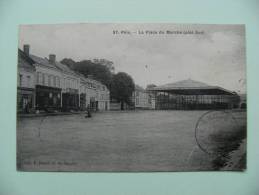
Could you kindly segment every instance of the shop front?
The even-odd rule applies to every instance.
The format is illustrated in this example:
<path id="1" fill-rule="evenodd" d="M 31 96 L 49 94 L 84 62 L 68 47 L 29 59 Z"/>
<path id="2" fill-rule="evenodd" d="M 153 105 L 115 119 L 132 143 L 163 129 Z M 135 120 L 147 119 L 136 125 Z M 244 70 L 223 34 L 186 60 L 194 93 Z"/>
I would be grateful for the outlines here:
<path id="1" fill-rule="evenodd" d="M 86 110 L 87 105 L 86 104 L 86 94 L 85 93 L 81 93 L 80 96 L 80 110 Z"/>
<path id="2" fill-rule="evenodd" d="M 91 97 L 90 100 L 90 109 L 93 111 L 98 111 L 98 100 L 97 102 L 95 97 Z"/>
<path id="3" fill-rule="evenodd" d="M 61 88 L 50 87 L 38 85 L 36 85 L 36 109 L 41 110 L 47 111 L 48 112 L 56 110 L 60 110 L 61 106 Z"/>
<path id="4" fill-rule="evenodd" d="M 18 89 L 17 98 L 17 112 L 20 113 L 29 113 L 33 111 L 34 104 L 35 90 L 31 88 L 23 88 L 19 87 Z"/>
<path id="5" fill-rule="evenodd" d="M 78 90 L 74 89 L 67 89 L 67 91 L 63 93 L 62 94 L 62 109 L 63 111 L 78 110 L 79 108 L 79 97 Z"/>

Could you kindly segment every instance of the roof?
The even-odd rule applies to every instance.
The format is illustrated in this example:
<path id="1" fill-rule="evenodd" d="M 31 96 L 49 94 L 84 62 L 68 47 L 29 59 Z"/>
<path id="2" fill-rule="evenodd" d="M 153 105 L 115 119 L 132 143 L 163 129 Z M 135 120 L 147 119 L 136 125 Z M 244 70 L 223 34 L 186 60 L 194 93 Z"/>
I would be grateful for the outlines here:
<path id="1" fill-rule="evenodd" d="M 188 88 L 201 88 L 208 87 L 210 86 L 206 84 L 198 81 L 194 81 L 194 80 L 189 79 L 187 80 L 183 80 L 173 83 L 171 83 L 155 87 L 153 89 L 171 89 Z"/>
<path id="2" fill-rule="evenodd" d="M 57 61 L 56 60 L 55 64 L 58 68 L 65 72 L 72 74 L 77 74 L 72 70 L 68 67 L 68 66 Z"/>
<path id="3" fill-rule="evenodd" d="M 44 58 L 33 55 L 30 55 L 30 59 L 35 63 L 46 66 L 47 67 L 52 68 L 63 71 L 64 72 L 75 75 L 80 78 L 86 82 L 93 82 L 97 84 L 99 84 L 105 86 L 105 85 L 98 81 L 93 79 L 87 78 L 82 74 L 71 69 L 66 65 L 61 63 L 62 62 L 55 61 L 55 64 L 51 64 L 47 58 Z"/>
<path id="4" fill-rule="evenodd" d="M 183 80 L 173 83 L 171 83 L 159 86 L 149 89 L 147 90 L 154 91 L 172 91 L 183 94 L 186 93 L 191 94 L 189 93 L 200 94 L 229 94 L 233 95 L 237 93 L 228 90 L 221 87 L 208 85 L 208 84 L 190 79 L 186 79 L 188 80 Z"/>
<path id="5" fill-rule="evenodd" d="M 30 55 L 31 58 L 37 63 L 41 65 L 43 65 L 50 68 L 59 69 L 58 67 L 53 64 L 50 64 L 48 59 L 46 58 L 42 58 L 34 55 Z"/>
<path id="6" fill-rule="evenodd" d="M 140 86 L 136 84 L 135 87 L 135 91 L 145 91 L 145 89 Z"/>
<path id="7" fill-rule="evenodd" d="M 101 82 L 90 78 L 84 76 L 82 73 L 75 71 L 74 73 L 82 80 L 80 81 L 92 83 L 99 85 L 104 86 L 107 88 L 107 86 Z"/>
<path id="8" fill-rule="evenodd" d="M 35 67 L 33 65 L 35 62 L 27 55 L 20 49 L 18 49 L 18 66 L 21 67 L 27 68 L 30 69 L 35 70 Z"/>
<path id="9" fill-rule="evenodd" d="M 51 64 L 47 58 L 42 58 L 34 55 L 30 55 L 30 56 L 33 60 L 39 64 L 46 66 L 50 68 L 54 68 L 60 70 L 64 72 L 68 72 L 66 73 L 77 75 L 77 74 L 66 65 L 63 64 L 57 61 L 55 61 L 55 64 Z"/>

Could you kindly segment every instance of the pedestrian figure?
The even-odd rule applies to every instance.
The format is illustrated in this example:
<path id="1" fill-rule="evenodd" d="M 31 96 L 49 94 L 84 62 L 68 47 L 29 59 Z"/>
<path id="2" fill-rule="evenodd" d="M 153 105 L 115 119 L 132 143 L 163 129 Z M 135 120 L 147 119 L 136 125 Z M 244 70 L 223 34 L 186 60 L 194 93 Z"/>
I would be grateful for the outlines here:
<path id="1" fill-rule="evenodd" d="M 91 109 L 89 104 L 88 103 L 87 110 L 87 116 L 86 114 L 85 118 L 90 118 L 91 116 Z"/>
<path id="2" fill-rule="evenodd" d="M 28 115 L 29 111 L 29 103 L 27 101 L 25 107 L 25 111 Z"/>

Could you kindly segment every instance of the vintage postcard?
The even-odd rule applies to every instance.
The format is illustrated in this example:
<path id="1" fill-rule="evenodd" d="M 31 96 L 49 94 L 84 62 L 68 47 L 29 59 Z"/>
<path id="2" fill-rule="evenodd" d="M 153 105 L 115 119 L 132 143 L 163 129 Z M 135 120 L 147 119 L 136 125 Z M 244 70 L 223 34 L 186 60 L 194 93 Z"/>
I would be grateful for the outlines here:
<path id="1" fill-rule="evenodd" d="M 83 23 L 78 24 L 22 25 L 19 28 L 19 36 L 17 70 L 17 171 L 64 171 L 87 172 L 128 172 L 191 171 L 242 171 L 246 169 L 246 137 L 247 133 L 246 110 L 246 70 L 245 25 L 237 25 L 147 23 Z"/>

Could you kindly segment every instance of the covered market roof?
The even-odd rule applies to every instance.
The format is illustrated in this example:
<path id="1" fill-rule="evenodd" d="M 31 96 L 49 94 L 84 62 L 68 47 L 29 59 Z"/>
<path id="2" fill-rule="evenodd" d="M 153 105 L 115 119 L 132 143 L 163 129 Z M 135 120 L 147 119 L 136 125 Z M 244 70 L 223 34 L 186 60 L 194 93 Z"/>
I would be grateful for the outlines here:
<path id="1" fill-rule="evenodd" d="M 236 95 L 236 93 L 228 90 L 221 87 L 215 86 L 211 86 L 205 83 L 197 81 L 190 79 L 186 79 L 188 80 L 183 80 L 176 82 L 163 85 L 148 89 L 150 91 L 159 91 L 172 92 L 178 94 L 199 94 L 216 95 L 220 94 L 231 95 Z"/>

